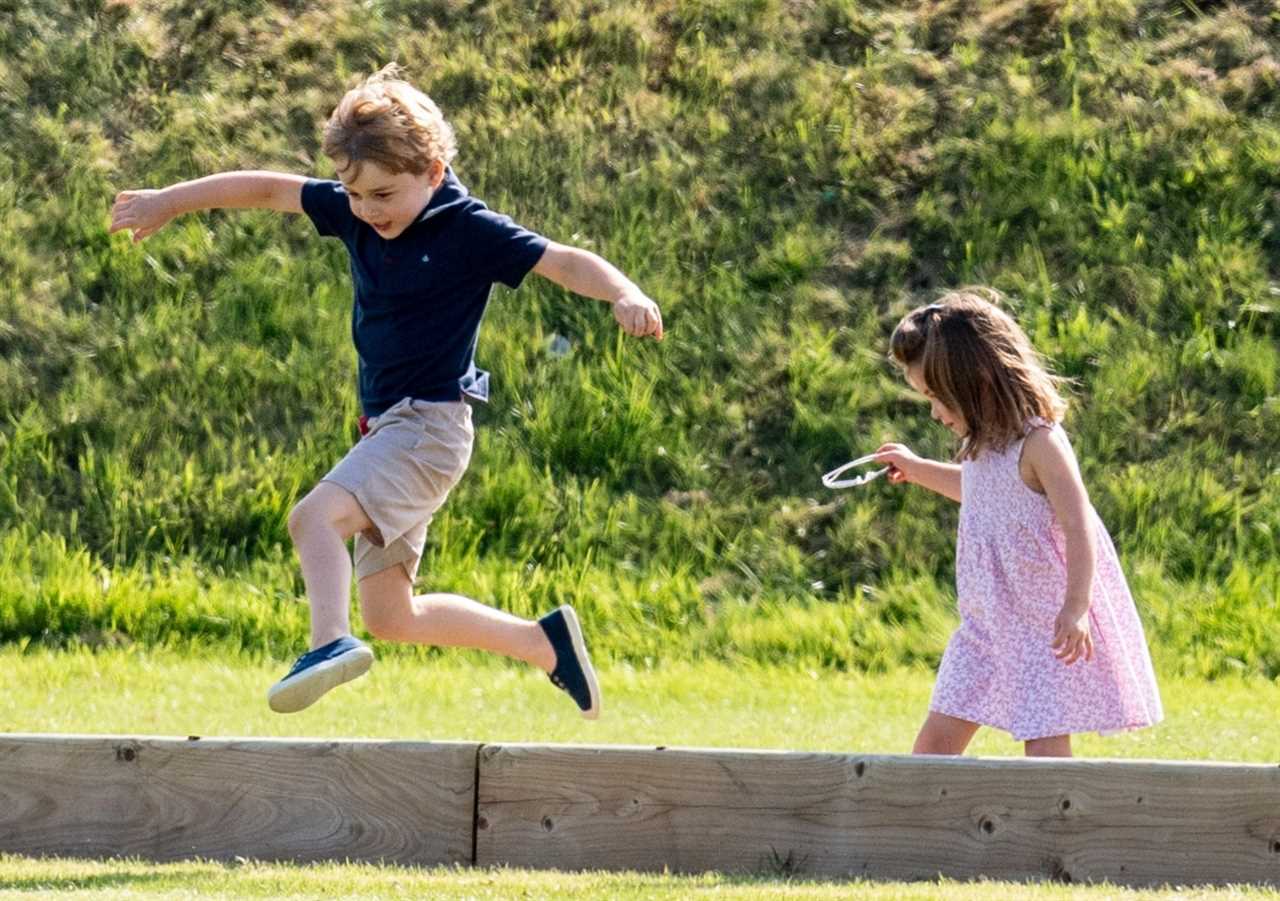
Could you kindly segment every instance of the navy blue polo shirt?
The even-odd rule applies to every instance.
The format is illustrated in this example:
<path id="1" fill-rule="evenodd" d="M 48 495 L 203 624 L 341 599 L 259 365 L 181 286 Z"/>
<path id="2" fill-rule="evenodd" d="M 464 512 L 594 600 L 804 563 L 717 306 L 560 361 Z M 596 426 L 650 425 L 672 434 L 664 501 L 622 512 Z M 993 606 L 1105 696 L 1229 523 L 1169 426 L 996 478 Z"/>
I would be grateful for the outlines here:
<path id="1" fill-rule="evenodd" d="M 375 417 L 405 397 L 431 401 L 459 401 L 464 395 L 483 401 L 489 397 L 489 374 L 475 367 L 474 354 L 481 320 L 495 281 L 515 288 L 540 259 L 549 241 L 491 210 L 470 195 L 450 169 L 420 216 L 395 238 L 387 241 L 351 213 L 348 196 L 341 182 L 310 179 L 301 188 L 301 205 L 320 235 L 340 238 L 348 250 L 354 293 L 352 331 L 358 358 L 358 384 L 363 413 Z"/>

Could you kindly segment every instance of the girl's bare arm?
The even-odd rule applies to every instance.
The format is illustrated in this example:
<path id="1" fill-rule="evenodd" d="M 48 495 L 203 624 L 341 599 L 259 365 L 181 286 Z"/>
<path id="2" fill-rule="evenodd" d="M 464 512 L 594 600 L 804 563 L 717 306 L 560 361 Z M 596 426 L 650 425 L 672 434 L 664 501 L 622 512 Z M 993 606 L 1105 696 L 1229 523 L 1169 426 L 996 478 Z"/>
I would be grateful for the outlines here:
<path id="1" fill-rule="evenodd" d="M 961 468 L 959 464 L 946 463 L 920 457 L 904 445 L 892 443 L 880 446 L 875 455 L 875 461 L 888 464 L 892 467 L 888 479 L 895 484 L 908 482 L 920 485 L 957 502 L 961 502 Z"/>
<path id="2" fill-rule="evenodd" d="M 1093 641 L 1089 626 L 1088 615 L 1096 566 L 1096 542 L 1091 505 L 1075 457 L 1062 431 L 1038 429 L 1029 435 L 1024 446 L 1023 459 L 1037 483 L 1029 486 L 1043 491 L 1063 532 L 1065 548 L 1067 583 L 1063 606 L 1055 624 L 1053 643 L 1056 655 L 1069 665 L 1079 659 L 1089 660 L 1093 654 Z"/>

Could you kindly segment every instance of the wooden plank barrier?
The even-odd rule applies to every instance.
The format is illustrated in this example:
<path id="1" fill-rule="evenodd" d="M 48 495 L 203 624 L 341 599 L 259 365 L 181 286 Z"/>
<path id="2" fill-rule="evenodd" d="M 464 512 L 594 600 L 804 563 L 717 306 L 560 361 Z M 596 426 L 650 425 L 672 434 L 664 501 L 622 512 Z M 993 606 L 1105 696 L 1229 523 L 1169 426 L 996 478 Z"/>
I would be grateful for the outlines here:
<path id="1" fill-rule="evenodd" d="M 926 879 L 932 877 L 1101 881 L 1133 886 L 1245 883 L 1280 885 L 1280 766 L 1136 761 L 933 758 L 754 751 L 379 741 L 126 738 L 105 736 L 0 735 L 0 851 L 30 855 L 135 856 L 151 859 L 365 860 L 422 865 L 462 863 L 568 869 L 707 870 L 841 878 Z"/>
<path id="2" fill-rule="evenodd" d="M 136 856 L 161 861 L 197 857 L 225 860 L 237 857 L 298 862 L 337 859 L 423 864 L 472 861 L 476 744 L 379 741 L 180 739 L 45 735 L 0 735 L 0 851 L 39 856 Z"/>
<path id="3" fill-rule="evenodd" d="M 1078 882 L 1107 880 L 1124 885 L 1256 883 L 1280 885 L 1280 766 L 1104 760 L 983 759 L 711 750 L 515 745 L 486 746 L 480 750 L 476 854 L 477 864 L 571 869 L 708 870 L 910 880 L 937 877 Z"/>

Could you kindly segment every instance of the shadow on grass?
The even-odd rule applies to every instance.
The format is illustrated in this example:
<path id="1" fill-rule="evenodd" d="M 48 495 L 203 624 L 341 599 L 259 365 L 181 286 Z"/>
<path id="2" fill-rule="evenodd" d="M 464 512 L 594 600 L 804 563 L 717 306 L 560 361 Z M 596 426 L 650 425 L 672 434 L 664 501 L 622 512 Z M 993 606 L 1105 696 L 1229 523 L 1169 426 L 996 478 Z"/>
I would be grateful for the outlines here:
<path id="1" fill-rule="evenodd" d="M 196 879 L 215 879 L 239 868 L 240 864 L 198 861 L 153 862 L 138 860 L 56 857 L 29 857 L 0 855 L 0 864 L 20 861 L 45 872 L 26 875 L 0 875 L 0 891 L 49 892 L 157 887 L 166 883 L 181 885 Z M 99 871 L 71 875 L 56 873 L 59 868 L 101 868 Z"/>
<path id="2" fill-rule="evenodd" d="M 35 876 L 11 878 L 0 877 L 0 891 L 33 891 L 50 892 L 139 887 L 174 881 L 173 874 L 147 872 L 143 870 L 131 870 L 123 872 L 102 873 L 71 877 L 47 877 Z"/>

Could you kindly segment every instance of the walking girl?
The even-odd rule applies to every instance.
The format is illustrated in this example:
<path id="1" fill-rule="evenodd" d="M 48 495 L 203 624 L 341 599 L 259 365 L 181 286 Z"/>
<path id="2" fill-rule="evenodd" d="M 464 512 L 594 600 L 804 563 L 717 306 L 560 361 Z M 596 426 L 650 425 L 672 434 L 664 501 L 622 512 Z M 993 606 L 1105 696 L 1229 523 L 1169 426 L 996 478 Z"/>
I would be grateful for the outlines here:
<path id="1" fill-rule="evenodd" d="M 1061 420 L 1066 407 L 1059 386 L 1014 320 L 991 300 L 999 295 L 984 288 L 954 292 L 905 316 L 891 334 L 890 355 L 912 387 L 929 400 L 932 416 L 960 440 L 956 462 L 929 461 L 896 442 L 879 447 L 874 459 L 890 466 L 890 482 L 917 484 L 961 503 L 956 558 L 956 588 L 961 621 L 944 652 L 927 717 L 912 749 L 919 754 L 961 754 L 980 725 L 1003 729 L 1024 743 L 1027 756 L 1071 756 L 1071 735 L 1089 731 L 1109 732 L 1150 726 L 1162 718 L 1161 704 L 1142 627 L 1109 534 L 1091 504 Z"/>

